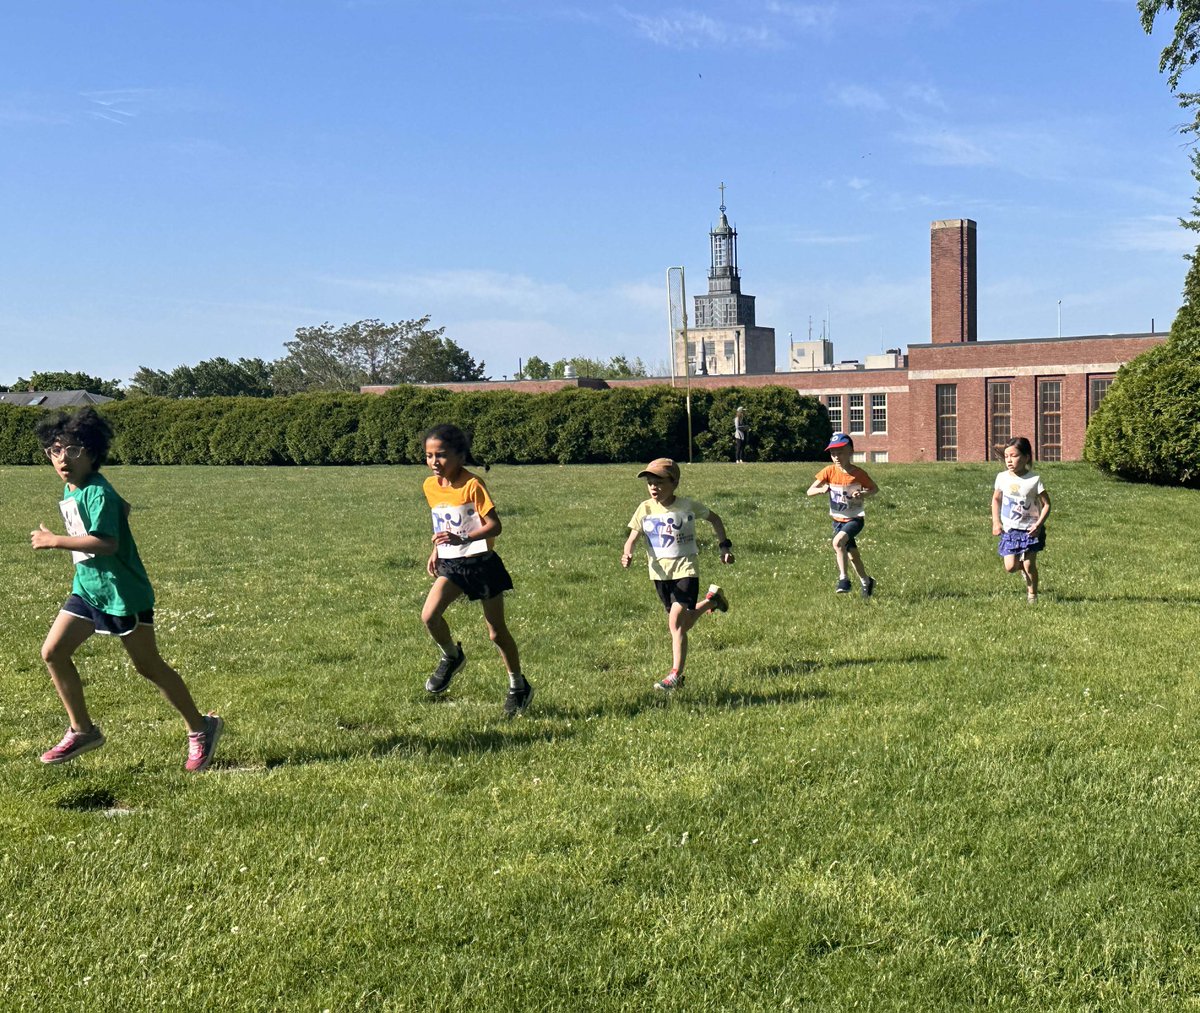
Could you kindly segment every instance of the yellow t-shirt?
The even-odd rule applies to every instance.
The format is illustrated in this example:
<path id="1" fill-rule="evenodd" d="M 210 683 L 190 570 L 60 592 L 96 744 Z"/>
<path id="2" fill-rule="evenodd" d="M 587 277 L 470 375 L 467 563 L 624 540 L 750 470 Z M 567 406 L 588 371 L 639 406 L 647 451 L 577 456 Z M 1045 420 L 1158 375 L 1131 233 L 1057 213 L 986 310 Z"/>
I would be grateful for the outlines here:
<path id="1" fill-rule="evenodd" d="M 483 520 L 495 507 L 483 482 L 464 469 L 452 483 L 444 486 L 436 475 L 428 477 L 423 484 L 423 491 L 431 511 L 434 534 L 445 529 L 463 537 L 482 527 Z M 438 558 L 457 558 L 480 555 L 494 548 L 494 537 L 484 540 L 474 540 L 461 545 L 439 544 L 437 548 Z"/>
<path id="2" fill-rule="evenodd" d="M 645 540 L 650 575 L 653 580 L 675 580 L 698 575 L 695 521 L 708 519 L 710 512 L 706 506 L 690 498 L 677 496 L 669 506 L 664 506 L 652 499 L 645 500 L 638 507 L 628 525 L 629 529 L 640 531 Z"/>

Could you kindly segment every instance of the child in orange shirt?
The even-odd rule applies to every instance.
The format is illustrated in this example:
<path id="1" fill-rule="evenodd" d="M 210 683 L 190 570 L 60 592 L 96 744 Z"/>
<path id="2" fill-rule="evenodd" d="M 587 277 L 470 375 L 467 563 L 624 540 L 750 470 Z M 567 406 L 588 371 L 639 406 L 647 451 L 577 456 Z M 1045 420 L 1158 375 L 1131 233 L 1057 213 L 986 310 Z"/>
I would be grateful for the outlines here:
<path id="1" fill-rule="evenodd" d="M 820 471 L 807 491 L 808 497 L 828 493 L 833 527 L 832 545 L 840 572 L 835 593 L 842 594 L 851 592 L 851 584 L 847 576 L 847 559 L 852 566 L 860 582 L 862 595 L 865 599 L 873 594 L 875 580 L 867 574 L 854 537 L 862 531 L 865 524 L 864 499 L 877 493 L 877 487 L 865 470 L 852 463 L 853 445 L 851 437 L 844 433 L 834 433 L 826 449 L 834 463 Z"/>
<path id="2" fill-rule="evenodd" d="M 422 487 L 432 513 L 434 546 L 426 567 L 434 582 L 423 607 L 422 619 L 429 633 L 442 650 L 443 657 L 424 687 L 432 695 L 444 694 L 466 659 L 461 644 L 455 642 L 443 614 L 451 603 L 463 596 L 480 601 L 491 639 L 500 652 L 510 679 L 503 712 L 510 718 L 524 713 L 535 692 L 521 672 L 518 648 L 505 622 L 503 593 L 514 588 L 510 577 L 494 547 L 495 537 L 501 533 L 501 521 L 484 483 L 464 466 L 477 463 L 471 455 L 469 438 L 454 425 L 440 425 L 427 432 L 425 442 L 426 463 L 433 472 Z"/>

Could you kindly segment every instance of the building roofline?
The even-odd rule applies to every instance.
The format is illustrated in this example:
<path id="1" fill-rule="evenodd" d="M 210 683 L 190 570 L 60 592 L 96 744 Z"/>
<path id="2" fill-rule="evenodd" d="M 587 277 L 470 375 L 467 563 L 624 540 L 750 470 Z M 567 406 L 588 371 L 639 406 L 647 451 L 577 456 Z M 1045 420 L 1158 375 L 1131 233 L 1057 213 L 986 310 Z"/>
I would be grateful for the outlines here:
<path id="1" fill-rule="evenodd" d="M 942 342 L 910 343 L 907 348 L 949 348 L 1040 343 L 1151 338 L 1161 338 L 1165 341 L 1169 336 L 1169 331 L 1157 331 L 1153 332 L 1142 332 L 1034 338 L 1020 338 L 981 340 L 966 342 Z"/>

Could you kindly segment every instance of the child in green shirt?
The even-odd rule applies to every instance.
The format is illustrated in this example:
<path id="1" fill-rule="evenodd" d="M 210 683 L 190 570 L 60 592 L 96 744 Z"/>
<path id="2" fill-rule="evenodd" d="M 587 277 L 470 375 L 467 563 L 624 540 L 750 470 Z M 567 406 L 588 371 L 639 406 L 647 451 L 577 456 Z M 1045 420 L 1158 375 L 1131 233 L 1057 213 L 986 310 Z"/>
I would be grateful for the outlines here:
<path id="1" fill-rule="evenodd" d="M 43 764 L 62 764 L 103 745 L 106 737 L 90 718 L 73 654 L 94 633 L 118 636 L 139 673 L 155 684 L 169 703 L 181 714 L 188 728 L 188 754 L 185 766 L 188 771 L 203 771 L 210 763 L 224 723 L 216 714 L 201 715 L 181 677 L 163 659 L 156 644 L 153 622 L 154 593 L 128 526 L 129 506 L 98 471 L 107 457 L 113 430 L 90 406 L 73 414 L 59 413 L 41 420 L 34 431 L 66 489 L 59 505 L 67 533 L 59 536 L 42 524 L 30 534 L 33 550 L 59 549 L 71 552 L 75 567 L 72 590 L 42 645 L 42 656 L 71 723 L 61 741 L 41 756 Z"/>

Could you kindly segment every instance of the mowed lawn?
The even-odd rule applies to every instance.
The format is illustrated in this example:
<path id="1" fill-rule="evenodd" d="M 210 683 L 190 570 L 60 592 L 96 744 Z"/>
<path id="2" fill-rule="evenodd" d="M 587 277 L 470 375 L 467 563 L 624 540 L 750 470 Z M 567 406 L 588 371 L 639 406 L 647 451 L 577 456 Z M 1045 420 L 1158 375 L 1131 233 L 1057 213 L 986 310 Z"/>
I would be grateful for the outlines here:
<path id="1" fill-rule="evenodd" d="M 487 478 L 505 526 L 498 545 L 517 585 L 508 611 L 536 697 L 525 719 L 503 720 L 504 674 L 476 606 L 458 603 L 448 616 L 470 659 L 446 700 L 427 700 L 422 684 L 438 657 L 419 620 L 430 534 L 419 469 L 110 468 L 105 473 L 134 507 L 133 528 L 157 591 L 159 640 L 203 707 L 225 715 L 228 730 L 209 774 L 185 775 L 183 723 L 130 668 L 118 643 L 95 637 L 79 656 L 93 713 L 109 738 L 105 748 L 64 767 L 45 768 L 36 759 L 66 724 L 39 657 L 39 645 L 70 585 L 69 556 L 29 550 L 30 528 L 58 524 L 59 486 L 49 468 L 0 468 L 0 1008 L 39 1010 L 667 1010 L 1194 1009 L 1200 1002 L 1200 579 L 1195 546 L 1200 514 L 1197 492 L 1125 485 L 1077 464 L 1042 469 L 1054 502 L 1040 603 L 1028 607 L 1020 577 L 1004 575 L 989 529 L 993 465 L 871 466 L 882 493 L 870 502 L 862 552 L 878 583 L 874 599 L 836 595 L 826 505 L 802 495 L 821 464 L 685 466 L 682 490 L 720 511 L 735 543 L 736 565 L 722 568 L 706 525 L 701 578 L 725 585 L 733 608 L 694 629 L 686 689 L 665 701 L 651 687 L 670 667 L 666 624 L 641 561 L 619 568 L 626 522 L 646 491 L 635 466 L 496 467 Z"/>

